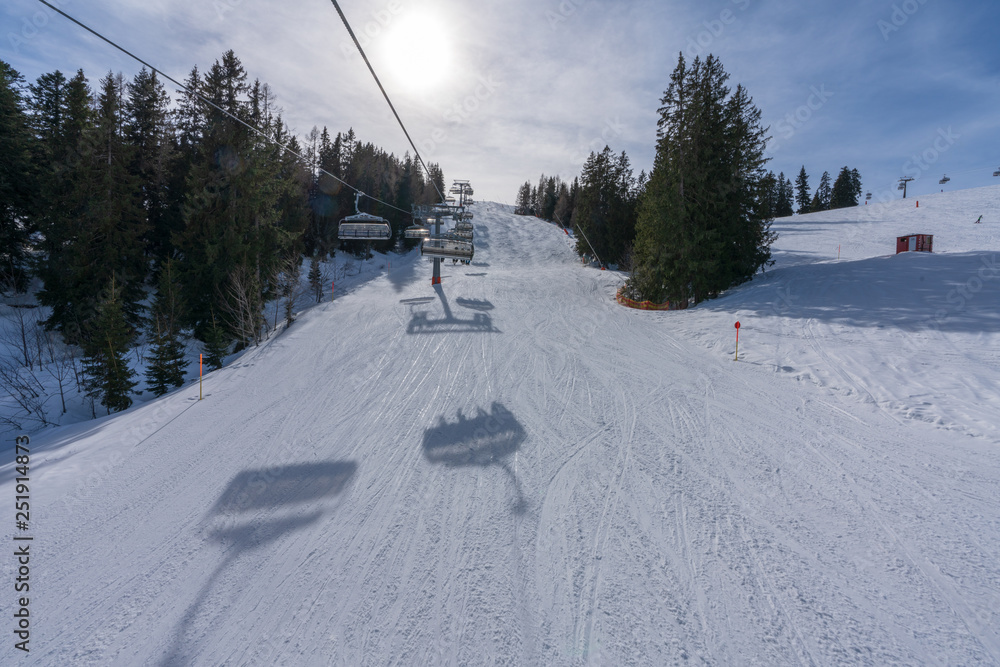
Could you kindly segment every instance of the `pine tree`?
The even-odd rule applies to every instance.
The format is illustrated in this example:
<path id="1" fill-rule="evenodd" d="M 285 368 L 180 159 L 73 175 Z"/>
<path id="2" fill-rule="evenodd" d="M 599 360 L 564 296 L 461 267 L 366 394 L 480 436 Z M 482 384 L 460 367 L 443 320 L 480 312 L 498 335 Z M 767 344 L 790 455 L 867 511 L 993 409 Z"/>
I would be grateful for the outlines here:
<path id="1" fill-rule="evenodd" d="M 117 286 L 112 279 L 104 298 L 97 303 L 96 315 L 90 328 L 89 335 L 83 346 L 85 356 L 83 362 L 87 395 L 98 400 L 109 412 L 126 410 L 132 403 L 131 394 L 137 383 L 134 379 L 135 373 L 128 365 L 126 357 L 132 342 L 132 336 Z"/>
<path id="2" fill-rule="evenodd" d="M 775 209 L 774 213 L 775 217 L 786 217 L 793 214 L 792 199 L 793 198 L 792 189 L 790 181 L 786 179 L 784 173 L 782 172 L 778 174 L 776 186 Z"/>
<path id="3" fill-rule="evenodd" d="M 211 318 L 202 339 L 203 345 L 204 363 L 211 370 L 222 368 L 224 364 L 224 360 L 232 343 L 232 337 L 218 321 L 213 312 Z"/>
<path id="4" fill-rule="evenodd" d="M 810 207 L 811 199 L 809 191 L 808 175 L 803 164 L 795 183 L 795 200 L 798 207 L 798 214 L 804 214 L 810 212 Z"/>
<path id="5" fill-rule="evenodd" d="M 173 142 L 173 129 L 169 121 L 169 97 L 155 74 L 143 68 L 127 86 L 128 96 L 125 102 L 126 121 L 125 138 L 132 150 L 132 162 L 129 166 L 129 172 L 136 179 L 141 192 L 141 200 L 148 232 L 145 239 L 146 253 L 161 263 L 169 256 L 172 249 L 170 241 L 172 234 L 180 229 L 179 209 L 172 207 L 168 195 L 170 191 L 172 162 L 175 158 Z"/>
<path id="6" fill-rule="evenodd" d="M 515 205 L 515 213 L 522 215 L 530 215 L 532 207 L 532 191 L 530 182 L 525 182 L 519 189 Z"/>
<path id="7" fill-rule="evenodd" d="M 634 296 L 655 301 L 702 301 L 731 286 L 751 279 L 758 269 L 771 263 L 770 246 L 776 236 L 769 229 L 764 188 L 764 132 L 760 125 L 760 112 L 741 85 L 732 91 L 724 85 L 728 77 L 716 57 L 696 58 L 689 69 L 682 54 L 661 103 L 656 158 L 636 224 L 635 267 L 626 289 Z"/>
<path id="8" fill-rule="evenodd" d="M 591 153 L 584 165 L 572 216 L 574 225 L 583 232 L 577 240 L 577 253 L 587 255 L 594 251 L 603 263 L 620 264 L 635 235 L 636 183 L 627 155 L 623 152 L 616 156 L 607 145 L 600 153 Z"/>
<path id="9" fill-rule="evenodd" d="M 308 280 L 315 299 L 317 303 L 322 301 L 324 291 L 324 285 L 322 279 L 322 275 L 319 261 L 316 255 L 313 255 L 310 262 L 310 268 L 308 274 Z"/>
<path id="10" fill-rule="evenodd" d="M 813 211 L 829 210 L 831 206 L 832 193 L 831 184 L 831 178 L 829 172 L 824 171 L 816 192 L 816 198 L 819 208 L 812 208 Z"/>
<path id="11" fill-rule="evenodd" d="M 785 178 L 782 186 L 781 197 L 779 204 L 779 208 L 777 212 L 777 217 L 787 217 L 793 215 L 794 190 L 793 185 L 790 179 Z"/>
<path id="12" fill-rule="evenodd" d="M 184 382 L 185 370 L 188 364 L 184 357 L 184 347 L 180 340 L 179 330 L 183 307 L 180 284 L 176 280 L 173 260 L 166 260 L 160 274 L 157 293 L 153 304 L 150 325 L 150 332 L 153 344 L 151 354 L 146 360 L 148 364 L 145 375 L 150 388 L 157 397 L 173 388 L 181 386 Z"/>
<path id="13" fill-rule="evenodd" d="M 37 172 L 32 160 L 33 143 L 25 110 L 24 80 L 22 76 L 5 62 L 0 61 L 0 157 L 0 255 L 0 273 L 3 277 L 0 287 L 0 292 L 8 286 L 20 292 L 26 288 L 28 275 L 27 264 L 31 212 L 37 196 Z"/>
<path id="14" fill-rule="evenodd" d="M 861 191 L 860 176 L 856 169 L 851 170 L 845 165 L 841 170 L 832 188 L 831 201 L 831 208 L 836 209 L 848 207 L 857 206 Z"/>
<path id="15" fill-rule="evenodd" d="M 69 145 L 57 142 L 52 154 L 54 162 L 47 171 L 45 208 L 40 218 L 45 256 L 40 260 L 38 272 L 45 283 L 37 298 L 52 309 L 46 325 L 61 331 L 68 343 L 79 344 L 86 339 L 101 290 L 115 278 L 119 301 L 129 326 L 134 329 L 140 326 L 147 266 L 143 256 L 143 241 L 146 228 L 138 180 L 127 171 L 134 153 L 124 137 L 123 81 L 120 75 L 108 74 L 101 82 L 101 90 L 93 113 L 89 107 L 89 91 L 81 71 L 66 87 L 66 102 L 60 135 Z"/>

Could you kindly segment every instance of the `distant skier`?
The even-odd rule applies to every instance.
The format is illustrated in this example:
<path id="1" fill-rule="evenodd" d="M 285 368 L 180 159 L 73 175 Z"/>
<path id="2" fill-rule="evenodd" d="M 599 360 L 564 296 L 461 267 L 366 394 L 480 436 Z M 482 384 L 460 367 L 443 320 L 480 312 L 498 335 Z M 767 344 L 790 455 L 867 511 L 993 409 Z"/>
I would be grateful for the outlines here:
<path id="1" fill-rule="evenodd" d="M 982 215 L 980 215 L 978 219 L 975 222 L 976 224 L 981 223 L 982 219 Z"/>

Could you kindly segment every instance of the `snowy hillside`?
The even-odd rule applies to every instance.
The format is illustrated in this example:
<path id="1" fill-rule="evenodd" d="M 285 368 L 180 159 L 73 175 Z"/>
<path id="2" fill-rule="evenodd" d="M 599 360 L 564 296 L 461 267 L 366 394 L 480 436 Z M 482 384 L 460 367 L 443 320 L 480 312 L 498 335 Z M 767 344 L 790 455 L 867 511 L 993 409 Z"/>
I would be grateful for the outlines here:
<path id="1" fill-rule="evenodd" d="M 624 309 L 612 299 L 621 276 L 580 266 L 562 230 L 489 204 L 475 206 L 476 257 L 471 266 L 444 266 L 444 285 L 431 288 L 429 264 L 412 255 L 388 274 L 303 314 L 288 331 L 207 378 L 202 402 L 195 384 L 117 416 L 44 432 L 31 439 L 32 665 L 341 665 L 1000 664 L 1000 402 L 997 398 L 1000 273 L 980 270 L 998 251 L 1000 187 L 895 203 L 778 220 L 777 264 L 767 275 L 687 312 L 651 313 Z M 935 233 L 934 255 L 893 256 L 897 233 Z M 14 466 L 0 466 L 0 498 L 14 498 Z M 733 362 L 736 319 L 741 320 L 740 361 Z M 14 559 L 4 559 L 6 581 L 14 581 Z M 970 294 L 961 301 L 948 295 L 964 285 Z"/>

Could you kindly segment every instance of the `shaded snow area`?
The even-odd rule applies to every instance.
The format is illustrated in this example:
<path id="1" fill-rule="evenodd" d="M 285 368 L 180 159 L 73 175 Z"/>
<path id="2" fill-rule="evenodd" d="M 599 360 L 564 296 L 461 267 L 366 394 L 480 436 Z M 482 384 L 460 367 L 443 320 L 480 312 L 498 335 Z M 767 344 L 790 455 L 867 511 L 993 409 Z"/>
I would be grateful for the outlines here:
<path id="1" fill-rule="evenodd" d="M 561 229 L 492 204 L 475 205 L 476 258 L 470 266 L 445 264 L 443 285 L 432 288 L 429 263 L 412 254 L 391 270 L 303 313 L 291 327 L 206 379 L 203 402 L 195 384 L 110 418 L 44 431 L 32 437 L 32 665 L 68 665 L 981 665 L 1000 664 L 1000 413 L 998 409 L 1000 272 L 986 268 L 1000 256 L 1000 188 L 989 188 L 920 199 L 778 220 L 775 266 L 757 279 L 690 310 L 655 313 L 624 309 L 612 298 L 622 275 L 582 267 Z M 894 256 L 896 234 L 934 233 L 935 254 Z M 0 498 L 14 497 L 13 465 L 0 466 Z M 740 361 L 734 361 L 736 319 L 741 320 Z M 11 556 L 4 558 L 6 582 L 14 579 Z"/>

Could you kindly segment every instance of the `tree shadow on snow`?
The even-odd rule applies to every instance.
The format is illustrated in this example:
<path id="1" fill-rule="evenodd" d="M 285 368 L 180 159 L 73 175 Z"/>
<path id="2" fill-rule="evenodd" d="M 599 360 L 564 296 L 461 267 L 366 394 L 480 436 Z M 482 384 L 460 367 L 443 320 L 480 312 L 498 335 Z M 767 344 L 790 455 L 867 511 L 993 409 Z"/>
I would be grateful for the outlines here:
<path id="1" fill-rule="evenodd" d="M 516 514 L 523 514 L 527 506 L 519 481 L 507 460 L 516 453 L 526 438 L 524 427 L 517 420 L 503 405 L 494 402 L 489 413 L 480 409 L 474 418 L 466 418 L 460 411 L 455 422 L 448 422 L 441 416 L 437 425 L 425 431 L 422 445 L 424 456 L 431 462 L 451 467 L 468 466 L 487 467 L 495 464 L 510 476 L 515 486 L 516 500 L 513 508 Z"/>
<path id="2" fill-rule="evenodd" d="M 216 582 L 230 565 L 246 554 L 259 550 L 319 521 L 326 511 L 321 502 L 343 492 L 356 472 L 357 463 L 336 461 L 290 465 L 243 471 L 234 477 L 210 511 L 208 519 L 211 523 L 210 539 L 224 547 L 225 557 L 209 577 L 177 625 L 170 648 L 159 664 L 163 667 L 192 664 L 192 657 L 185 652 L 187 632 L 203 609 L 204 604 Z M 261 516 L 266 509 L 288 511 L 280 517 Z"/>
<path id="3" fill-rule="evenodd" d="M 431 318 L 431 312 L 421 310 L 414 313 L 407 327 L 407 334 L 450 333 L 501 333 L 494 325 L 491 317 L 484 312 L 476 312 L 471 319 L 463 319 L 454 316 L 441 285 L 435 285 L 434 288 L 440 298 L 443 309 L 444 317 Z M 463 300 L 470 303 L 474 303 L 482 305 L 488 304 L 491 309 L 493 305 L 485 301 Z"/>
<path id="4" fill-rule="evenodd" d="M 972 252 L 951 254 L 909 253 L 858 260 L 786 267 L 775 271 L 767 282 L 742 286 L 722 298 L 698 304 L 699 309 L 714 311 L 748 310 L 763 316 L 779 316 L 797 319 L 813 319 L 825 322 L 865 328 L 891 326 L 911 331 L 933 328 L 944 331 L 976 333 L 997 331 L 1000 327 L 1000 268 L 996 268 L 1000 253 Z"/>

